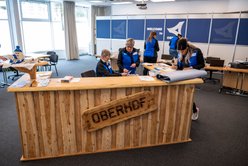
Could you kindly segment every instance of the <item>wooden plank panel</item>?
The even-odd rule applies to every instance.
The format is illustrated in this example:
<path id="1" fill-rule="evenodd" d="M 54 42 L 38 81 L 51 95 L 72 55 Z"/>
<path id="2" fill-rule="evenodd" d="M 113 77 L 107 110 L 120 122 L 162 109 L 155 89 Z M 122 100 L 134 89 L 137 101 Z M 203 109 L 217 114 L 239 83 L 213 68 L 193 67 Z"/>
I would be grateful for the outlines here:
<path id="1" fill-rule="evenodd" d="M 74 152 L 74 153 L 76 152 L 75 139 L 75 131 L 74 116 L 74 111 L 73 107 L 74 103 L 73 91 L 60 91 L 59 93 L 61 98 L 60 99 L 60 107 L 61 113 L 60 111 L 62 126 L 62 130 L 64 146 L 64 153 L 67 154 Z"/>
<path id="2" fill-rule="evenodd" d="M 165 121 L 164 132 L 163 143 L 167 143 L 169 142 L 167 138 L 168 137 L 169 121 L 171 108 L 170 107 L 170 91 L 169 87 L 170 89 L 169 85 L 167 88 L 166 86 L 166 99 L 165 104 L 166 102 L 165 115 Z"/>
<path id="3" fill-rule="evenodd" d="M 88 152 L 92 152 L 96 151 L 96 131 L 92 132 L 87 132 L 87 138 L 86 151 Z M 91 108 L 95 106 L 95 94 L 94 90 L 88 90 L 87 95 L 88 99 L 87 103 L 88 101 L 88 108 Z"/>
<path id="4" fill-rule="evenodd" d="M 19 93 L 15 93 L 16 105 L 16 110 L 18 118 L 18 122 L 20 135 L 21 144 L 22 146 L 21 145 L 22 150 L 22 154 L 24 154 L 24 150 L 23 145 L 24 145 L 23 140 L 22 125 L 21 120 L 19 107 L 20 103 L 19 104 L 18 98 L 19 94 L 18 96 Z"/>
<path id="5" fill-rule="evenodd" d="M 234 72 L 226 71 L 224 71 L 223 80 L 223 86 L 225 87 L 236 88 L 237 86 L 238 77 L 238 73 Z"/>
<path id="6" fill-rule="evenodd" d="M 58 149 L 58 153 L 60 154 L 64 154 L 64 142 L 63 135 L 62 122 L 63 122 L 61 117 L 62 117 L 61 113 L 63 110 L 61 108 L 60 102 L 62 102 L 62 96 L 60 96 L 61 92 L 55 92 L 55 107 L 56 109 L 55 114 L 56 133 Z"/>
<path id="7" fill-rule="evenodd" d="M 27 97 L 30 97 L 26 95 L 29 93 L 25 93 L 24 96 L 24 100 L 25 104 L 24 105 L 24 109 L 22 113 L 24 114 L 25 119 L 26 120 L 22 122 L 25 123 L 26 123 L 26 129 L 25 134 L 27 142 L 27 148 L 28 152 L 27 153 L 27 157 L 31 157 L 31 158 L 35 156 L 35 145 L 32 131 L 33 129 L 31 125 L 29 124 L 31 124 L 30 109 L 34 110 L 32 108 L 32 106 L 28 105 L 28 100 L 30 100 L 32 99 Z M 31 108 L 28 107 L 30 106 Z"/>
<path id="8" fill-rule="evenodd" d="M 116 149 L 116 125 L 112 125 L 111 128 L 112 137 L 111 138 L 112 141 L 111 146 L 112 149 Z M 111 93 L 110 97 L 111 99 L 109 100 L 113 101 L 117 99 L 117 89 L 111 89 Z"/>
<path id="9" fill-rule="evenodd" d="M 157 111 L 153 111 L 155 112 L 152 112 L 151 117 L 152 118 L 151 121 L 151 143 L 153 146 L 156 142 L 156 128 L 157 126 L 156 121 L 157 115 Z"/>
<path id="10" fill-rule="evenodd" d="M 117 126 L 116 129 L 116 147 L 117 149 L 124 148 L 125 144 L 124 142 L 125 134 L 126 134 L 125 131 L 125 122 L 121 122 L 116 125 Z M 124 88 L 120 88 L 122 89 L 117 89 L 117 99 L 121 98 L 126 96 L 126 89 Z"/>
<path id="11" fill-rule="evenodd" d="M 172 141 L 174 142 L 178 141 L 179 131 L 181 120 L 180 122 L 181 118 L 180 119 L 181 115 L 181 109 L 179 109 L 180 102 L 177 101 L 181 101 L 183 100 L 182 95 L 181 95 L 179 86 L 174 86 L 172 87 L 176 87 L 175 88 L 173 92 L 175 97 L 174 98 L 175 101 L 174 106 L 174 112 L 175 110 L 174 117 L 174 127 L 173 132 L 174 130 L 172 137 Z"/>
<path id="12" fill-rule="evenodd" d="M 156 105 L 158 105 L 157 113 L 156 126 L 156 134 L 155 141 L 157 145 L 158 143 L 159 138 L 159 134 L 160 118 L 160 114 L 161 108 L 159 106 L 161 105 L 160 101 L 161 103 L 161 91 L 162 87 L 154 87 L 154 94 L 156 94 L 155 97 L 156 95 L 155 103 L 156 101 Z"/>
<path id="13" fill-rule="evenodd" d="M 132 124 L 132 128 L 130 128 L 130 139 L 133 139 L 131 140 L 129 141 L 132 142 L 133 142 L 132 147 L 135 147 L 140 146 L 141 142 L 141 130 L 142 126 L 141 125 L 141 116 L 139 116 L 132 118 L 133 120 Z M 142 91 L 142 89 L 140 88 L 132 88 L 132 94 L 134 94 Z"/>
<path id="14" fill-rule="evenodd" d="M 41 117 L 40 107 L 39 92 L 35 92 L 34 94 L 33 92 L 33 97 L 35 102 L 34 107 L 35 113 L 35 117 L 37 128 L 38 133 L 39 145 L 39 151 L 41 152 L 39 152 L 41 157 L 44 156 L 45 156 L 45 150 L 43 137 L 42 130 L 42 124 L 40 116 Z"/>
<path id="15" fill-rule="evenodd" d="M 51 132 L 51 152 L 53 156 L 59 155 L 58 154 L 58 141 L 56 127 L 56 115 L 55 111 L 56 113 L 55 98 L 55 93 L 53 92 L 46 92 L 47 96 L 50 96 L 45 98 L 47 99 L 47 102 L 49 102 L 50 116 Z"/>
<path id="16" fill-rule="evenodd" d="M 241 90 L 248 92 L 248 74 L 246 73 L 247 74 L 243 73 L 242 78 L 243 76 L 243 81 Z"/>
<path id="17" fill-rule="evenodd" d="M 112 145 L 111 141 L 112 141 L 111 137 L 112 133 L 111 130 L 111 126 L 107 126 L 109 127 L 104 127 L 102 130 L 102 145 L 101 150 L 107 150 L 111 149 L 111 145 Z M 102 104 L 110 102 L 111 98 L 111 90 L 109 89 L 102 89 L 101 92 L 101 97 L 100 95 L 101 103 Z"/>
<path id="18" fill-rule="evenodd" d="M 180 123 L 178 135 L 178 140 L 182 140 L 185 139 L 185 134 L 183 138 L 182 135 L 185 123 L 187 124 L 187 120 L 188 121 L 186 116 L 188 112 L 187 107 L 185 107 L 186 103 L 184 99 L 185 95 L 179 95 L 179 99 L 177 100 L 181 101 L 180 105 L 178 102 L 178 109 L 181 110 L 180 121 Z M 186 92 L 186 87 L 184 86 L 180 86 L 179 90 L 179 94 L 185 94 Z"/>
<path id="19" fill-rule="evenodd" d="M 186 86 L 187 91 L 186 95 L 188 95 L 187 98 L 188 100 L 186 106 L 188 108 L 187 111 L 188 109 L 186 116 L 185 116 L 187 121 L 187 125 L 185 129 L 186 133 L 185 138 L 185 140 L 191 139 L 188 137 L 190 137 L 191 121 L 192 121 L 191 118 L 193 106 L 194 99 L 193 101 L 194 95 L 195 85 L 183 85 Z"/>
<path id="20" fill-rule="evenodd" d="M 133 133 L 132 135 L 133 127 L 133 119 L 135 118 L 130 118 L 132 119 L 129 119 L 125 121 L 124 120 L 125 126 L 125 134 L 126 132 L 124 140 L 124 145 L 125 149 L 127 147 L 132 147 L 132 145 L 130 144 L 134 144 L 130 142 L 132 141 L 130 140 L 133 140 Z M 126 96 L 132 95 L 132 88 L 126 88 Z"/>
<path id="21" fill-rule="evenodd" d="M 175 87 L 173 86 L 169 86 L 168 88 L 170 101 L 168 101 L 169 108 L 168 112 L 169 111 L 168 123 L 167 127 L 166 142 L 170 142 L 174 141 L 172 139 L 174 134 L 174 130 L 175 116 L 175 96 L 174 92 Z"/>
<path id="22" fill-rule="evenodd" d="M 52 136 L 51 131 L 51 123 L 50 112 L 51 114 L 50 105 L 50 98 L 47 92 L 40 92 L 39 95 L 40 95 L 40 99 L 42 102 L 41 105 L 43 106 L 41 110 L 42 112 L 42 125 L 44 125 L 43 132 L 43 137 L 45 137 L 46 143 L 47 147 L 46 145 L 45 151 L 47 154 L 48 155 L 52 155 L 51 134 Z M 42 97 L 42 100 L 41 99 Z"/>
<path id="23" fill-rule="evenodd" d="M 44 99 L 45 101 L 44 94 L 46 92 L 38 92 L 39 96 L 40 108 L 39 107 L 40 111 L 41 125 L 41 130 L 43 139 L 44 147 L 45 156 L 50 155 L 48 156 L 52 155 L 50 149 L 49 138 L 50 136 L 48 132 L 47 134 L 48 130 L 49 130 L 47 125 L 50 125 L 46 123 L 49 123 L 49 120 L 47 120 L 46 113 L 47 107 L 45 107 L 45 103 Z"/>
<path id="24" fill-rule="evenodd" d="M 29 138 L 28 138 L 30 146 L 29 149 L 29 157 L 35 157 L 40 156 L 39 149 L 39 144 L 37 128 L 35 117 L 34 101 L 33 96 L 31 92 L 29 92 L 25 94 L 26 109 L 26 119 L 27 125 L 29 129 L 27 129 L 29 132 Z"/>
<path id="25" fill-rule="evenodd" d="M 187 140 L 189 138 L 189 134 L 190 130 L 188 130 L 188 128 L 191 124 L 191 119 L 193 104 L 193 97 L 194 87 L 192 86 L 185 86 L 185 88 L 184 99 L 185 99 L 183 104 L 185 108 L 185 119 L 183 123 L 182 136 L 182 140 Z"/>
<path id="26" fill-rule="evenodd" d="M 160 102 L 159 107 L 160 105 L 160 111 L 159 118 L 160 124 L 158 130 L 158 143 L 163 143 L 166 133 L 165 130 L 165 120 L 166 108 L 166 104 L 168 103 L 166 103 L 168 95 L 167 94 L 167 89 L 169 89 L 165 86 L 161 87 L 159 88 L 161 88 L 160 93 L 161 93 Z"/>
<path id="27" fill-rule="evenodd" d="M 78 151 L 87 152 L 86 148 L 87 146 L 87 131 L 85 127 L 84 128 L 85 124 L 86 123 L 82 120 L 82 116 L 85 110 L 87 110 L 89 108 L 88 101 L 88 91 L 84 90 L 80 90 L 82 91 L 79 91 L 79 111 L 76 116 L 80 116 L 78 117 L 78 121 L 77 130 L 78 134 L 82 135 L 80 136 L 78 136 L 77 141 L 81 141 L 83 143 L 77 143 Z"/>
<path id="28" fill-rule="evenodd" d="M 82 139 L 84 131 L 83 130 L 82 125 L 83 127 L 82 121 L 82 117 L 81 119 L 82 113 L 81 115 L 81 110 L 83 106 L 81 106 L 81 94 L 82 96 L 84 95 L 80 93 L 83 91 L 75 91 L 74 94 L 75 101 L 74 102 L 75 106 L 74 104 L 75 114 L 75 130 L 76 146 L 76 150 L 77 148 L 76 152 L 81 152 L 83 148 L 82 142 L 83 143 Z"/>
<path id="29" fill-rule="evenodd" d="M 55 126 L 55 115 L 54 98 L 49 94 L 53 92 L 40 92 L 39 94 L 40 98 L 42 98 L 45 100 L 40 100 L 44 103 L 40 103 L 40 105 L 44 105 L 44 107 L 42 107 L 42 112 L 44 116 L 42 120 L 42 125 L 44 125 L 43 132 L 44 135 L 43 135 L 46 139 L 48 147 L 46 147 L 46 151 L 47 150 L 49 155 L 57 155 L 57 146 Z"/>
<path id="30" fill-rule="evenodd" d="M 27 136 L 27 132 L 26 134 L 27 130 L 26 122 L 25 109 L 26 105 L 24 95 L 24 93 L 18 93 L 18 97 L 17 99 L 19 104 L 18 111 L 19 109 L 20 120 L 21 126 L 19 127 L 21 127 L 23 146 L 22 144 L 23 150 L 23 156 L 24 158 L 28 158 L 29 156 L 28 141 Z"/>
<path id="31" fill-rule="evenodd" d="M 77 152 L 76 141 L 76 136 L 75 132 L 76 134 L 75 125 L 75 103 L 74 103 L 77 99 L 74 98 L 75 95 L 74 94 L 75 91 L 70 90 L 68 95 L 69 103 L 68 125 L 69 139 L 70 149 L 70 153 L 75 153 Z"/>
<path id="32" fill-rule="evenodd" d="M 96 151 L 101 150 L 102 148 L 102 130 L 97 130 L 96 133 L 96 141 L 97 139 L 96 144 Z M 93 106 L 97 106 L 101 105 L 101 91 L 100 89 L 98 90 L 93 91 L 95 92 L 94 97 L 95 103 L 94 103 L 95 105 Z"/>

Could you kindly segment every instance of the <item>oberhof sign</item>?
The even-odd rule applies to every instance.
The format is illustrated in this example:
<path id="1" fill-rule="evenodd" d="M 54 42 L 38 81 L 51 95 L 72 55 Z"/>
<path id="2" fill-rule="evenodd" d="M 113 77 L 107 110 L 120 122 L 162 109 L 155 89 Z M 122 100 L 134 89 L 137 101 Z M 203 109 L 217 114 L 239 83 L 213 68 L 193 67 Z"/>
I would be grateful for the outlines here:
<path id="1" fill-rule="evenodd" d="M 126 120 L 135 117 L 154 111 L 158 108 L 154 101 L 154 95 L 149 91 L 143 91 L 145 92 L 141 92 L 131 95 L 127 96 L 124 98 L 118 99 L 102 105 L 86 110 L 83 115 L 83 121 L 85 122 L 85 126 L 89 132 L 97 130 Z"/>

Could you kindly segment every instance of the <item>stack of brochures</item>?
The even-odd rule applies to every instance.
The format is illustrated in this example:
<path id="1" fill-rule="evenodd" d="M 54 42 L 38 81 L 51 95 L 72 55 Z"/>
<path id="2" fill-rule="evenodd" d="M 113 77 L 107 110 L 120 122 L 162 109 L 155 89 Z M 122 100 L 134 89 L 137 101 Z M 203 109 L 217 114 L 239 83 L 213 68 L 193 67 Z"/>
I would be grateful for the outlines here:
<path id="1" fill-rule="evenodd" d="M 69 83 L 73 78 L 73 76 L 65 76 L 65 77 L 61 79 L 61 83 Z"/>

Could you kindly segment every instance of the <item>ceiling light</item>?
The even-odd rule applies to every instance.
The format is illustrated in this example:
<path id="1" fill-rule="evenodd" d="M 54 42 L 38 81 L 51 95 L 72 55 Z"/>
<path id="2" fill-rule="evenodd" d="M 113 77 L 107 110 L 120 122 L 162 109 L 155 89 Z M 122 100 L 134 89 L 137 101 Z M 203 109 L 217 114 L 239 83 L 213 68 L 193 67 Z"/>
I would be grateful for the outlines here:
<path id="1" fill-rule="evenodd" d="M 176 0 L 150 0 L 153 2 L 169 2 L 174 1 Z"/>
<path id="2" fill-rule="evenodd" d="M 103 3 L 103 1 L 99 1 L 95 0 L 96 1 L 89 1 L 92 3 Z"/>
<path id="3" fill-rule="evenodd" d="M 113 2 L 110 4 L 117 5 L 128 4 L 132 4 L 132 2 Z"/>

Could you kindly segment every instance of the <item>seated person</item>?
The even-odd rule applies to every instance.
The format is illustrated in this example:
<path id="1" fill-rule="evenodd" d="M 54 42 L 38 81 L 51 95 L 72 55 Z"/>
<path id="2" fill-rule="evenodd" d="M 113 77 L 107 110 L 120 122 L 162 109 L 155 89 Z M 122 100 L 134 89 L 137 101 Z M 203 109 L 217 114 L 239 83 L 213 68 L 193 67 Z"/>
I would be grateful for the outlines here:
<path id="1" fill-rule="evenodd" d="M 180 38 L 178 42 L 178 58 L 177 69 L 182 70 L 186 67 L 188 67 L 196 69 L 201 69 L 205 67 L 205 63 L 202 51 L 198 48 L 188 42 L 186 38 Z"/>
<path id="2" fill-rule="evenodd" d="M 136 67 L 138 67 L 140 63 L 140 55 L 138 53 L 138 49 L 134 48 L 134 43 L 135 45 L 134 39 L 130 38 L 126 40 L 126 46 L 119 51 L 118 57 L 117 64 L 119 68 L 119 72 L 122 73 L 122 72 L 131 74 L 135 74 L 136 70 Z"/>
<path id="3" fill-rule="evenodd" d="M 188 42 L 187 39 L 183 38 L 182 38 L 178 40 L 178 47 L 177 45 L 178 51 L 178 56 L 177 69 L 179 70 L 183 70 L 185 67 L 197 69 L 201 69 L 205 67 L 205 63 L 202 51 L 198 48 Z M 200 108 L 196 107 L 195 101 L 193 104 L 193 109 L 192 120 L 197 120 L 199 116 L 199 109 Z"/>
<path id="4" fill-rule="evenodd" d="M 108 61 L 109 61 L 110 57 L 111 54 L 109 50 L 105 49 L 103 49 L 101 54 L 100 61 L 97 63 L 96 72 L 97 77 L 112 76 L 125 76 L 128 74 L 126 73 L 118 73 L 113 71 L 111 66 Z"/>

